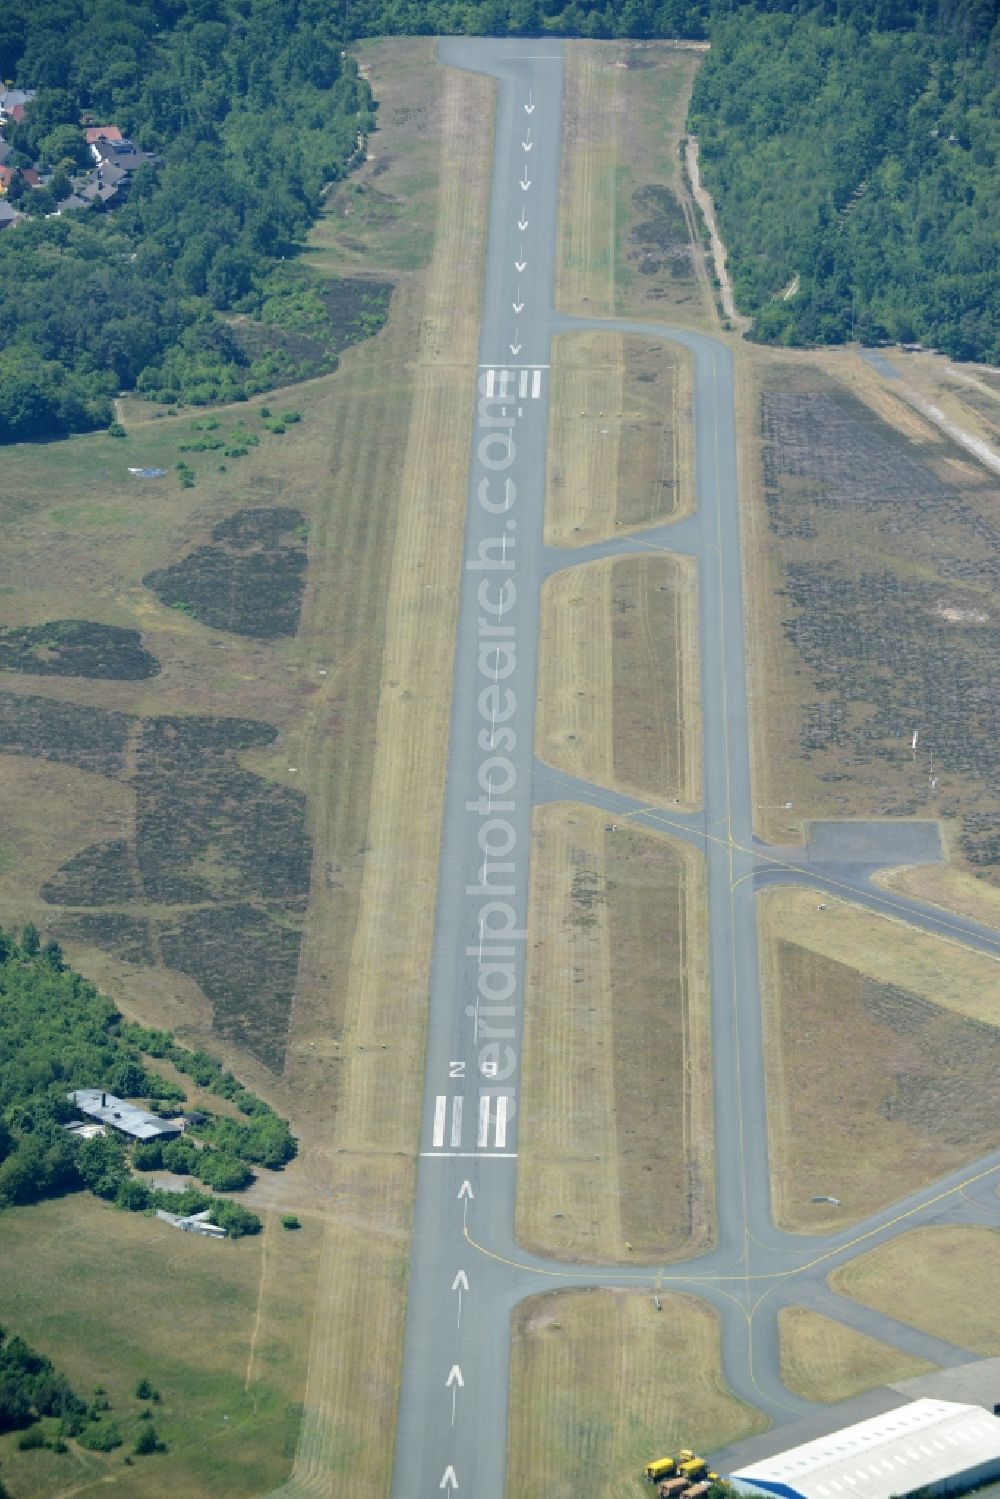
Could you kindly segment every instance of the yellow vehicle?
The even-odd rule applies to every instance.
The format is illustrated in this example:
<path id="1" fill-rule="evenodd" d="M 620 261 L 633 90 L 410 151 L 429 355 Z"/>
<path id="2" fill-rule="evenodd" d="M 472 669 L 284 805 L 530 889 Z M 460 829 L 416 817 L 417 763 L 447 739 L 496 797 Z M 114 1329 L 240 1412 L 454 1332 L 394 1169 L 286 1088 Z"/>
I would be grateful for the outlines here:
<path id="1" fill-rule="evenodd" d="M 698 1479 L 707 1471 L 707 1463 L 701 1458 L 691 1457 L 693 1458 L 680 1462 L 678 1473 L 689 1479 Z"/>
<path id="2" fill-rule="evenodd" d="M 679 1454 L 681 1461 L 688 1461 L 696 1457 L 696 1453 L 690 1449 L 681 1449 Z"/>
<path id="3" fill-rule="evenodd" d="M 673 1457 L 665 1457 L 646 1464 L 644 1471 L 645 1479 L 651 1483 L 667 1477 L 673 1473 L 676 1466 Z"/>

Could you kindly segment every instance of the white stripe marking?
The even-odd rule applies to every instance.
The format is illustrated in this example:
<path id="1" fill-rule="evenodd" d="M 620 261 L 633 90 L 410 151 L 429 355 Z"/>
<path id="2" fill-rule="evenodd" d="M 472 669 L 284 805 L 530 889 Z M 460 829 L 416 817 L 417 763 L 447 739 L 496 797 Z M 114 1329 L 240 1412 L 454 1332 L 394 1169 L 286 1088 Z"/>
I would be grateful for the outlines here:
<path id="1" fill-rule="evenodd" d="M 537 368 L 533 371 L 532 382 L 532 399 L 539 399 L 541 388 L 541 370 Z"/>
<path id="2" fill-rule="evenodd" d="M 447 1097 L 443 1095 L 437 1095 L 435 1105 L 432 1142 L 435 1148 L 441 1147 L 444 1142 L 445 1123 L 447 1104 Z"/>
<path id="3" fill-rule="evenodd" d="M 528 390 L 529 372 L 525 369 L 520 372 L 519 389 L 519 398 L 525 398 Z"/>
<path id="4" fill-rule="evenodd" d="M 494 396 L 496 371 L 493 369 L 488 369 L 486 379 L 486 395 L 491 400 Z"/>
<path id="5" fill-rule="evenodd" d="M 439 1150 L 437 1151 L 420 1151 L 420 1157 L 439 1159 L 461 1158 L 466 1159 L 517 1159 L 517 1152 L 506 1152 L 485 1150 L 481 1151 L 461 1151 Z"/>
<path id="6" fill-rule="evenodd" d="M 462 1130 L 463 1098 L 455 1095 L 452 1106 L 451 1146 L 456 1149 L 462 1144 Z"/>
<path id="7" fill-rule="evenodd" d="M 487 1147 L 489 1143 L 490 1098 L 487 1094 L 479 1099 L 479 1126 L 477 1143 L 480 1149 Z"/>
<path id="8" fill-rule="evenodd" d="M 503 1148 L 506 1143 L 507 1118 L 509 1099 L 502 1095 L 497 1098 L 496 1109 L 496 1126 L 495 1143 L 498 1149 Z"/>

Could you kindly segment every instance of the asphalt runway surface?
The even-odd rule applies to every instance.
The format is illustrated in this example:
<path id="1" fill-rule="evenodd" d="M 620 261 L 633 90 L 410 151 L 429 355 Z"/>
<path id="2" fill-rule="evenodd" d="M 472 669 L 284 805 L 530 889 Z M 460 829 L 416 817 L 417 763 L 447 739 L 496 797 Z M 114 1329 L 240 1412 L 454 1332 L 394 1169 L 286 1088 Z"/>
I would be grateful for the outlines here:
<path id="1" fill-rule="evenodd" d="M 554 294 L 563 79 L 562 45 L 552 40 L 455 38 L 441 42 L 441 62 L 494 75 L 499 85 L 479 364 L 470 391 L 472 444 L 427 1040 L 425 1086 L 393 1486 L 394 1499 L 455 1492 L 497 1499 L 505 1495 L 510 1316 L 523 1297 L 562 1286 L 630 1286 L 690 1291 L 711 1302 L 721 1317 L 724 1373 L 732 1392 L 782 1424 L 820 1410 L 786 1390 L 780 1379 L 776 1312 L 782 1304 L 806 1305 L 947 1368 L 970 1360 L 969 1352 L 862 1308 L 827 1289 L 830 1269 L 907 1228 L 937 1221 L 1000 1223 L 1000 1151 L 835 1234 L 800 1236 L 777 1230 L 771 1216 L 755 898 L 759 884 L 785 880 L 803 883 L 999 953 L 1000 933 L 874 886 L 874 871 L 898 860 L 892 824 L 866 824 L 860 839 L 839 840 L 820 823 L 805 849 L 769 849 L 753 838 L 732 360 L 728 347 L 706 335 L 642 322 L 574 319 L 555 312 Z M 557 797 L 579 799 L 693 842 L 703 850 L 707 867 L 712 1005 L 717 1231 L 712 1252 L 671 1266 L 576 1267 L 523 1252 L 514 1236 L 520 1060 L 532 807 Z M 542 579 L 563 567 L 651 546 L 686 553 L 698 559 L 705 810 L 693 814 L 649 805 L 539 765 L 533 754 L 539 597 Z M 685 346 L 693 357 L 696 512 L 679 523 L 574 552 L 547 549 L 542 534 L 552 337 L 594 326 Z"/>

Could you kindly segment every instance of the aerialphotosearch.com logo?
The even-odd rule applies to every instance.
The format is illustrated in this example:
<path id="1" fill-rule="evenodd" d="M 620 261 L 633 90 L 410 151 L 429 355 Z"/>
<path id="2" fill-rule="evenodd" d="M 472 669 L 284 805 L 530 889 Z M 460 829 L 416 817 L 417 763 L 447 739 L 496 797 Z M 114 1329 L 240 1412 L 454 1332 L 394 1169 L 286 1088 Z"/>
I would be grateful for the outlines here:
<path id="1" fill-rule="evenodd" d="M 477 839 L 482 858 L 476 885 L 466 885 L 466 895 L 482 897 L 478 912 L 478 943 L 465 952 L 477 960 L 477 998 L 464 1012 L 474 1023 L 480 1075 L 492 1084 L 480 1088 L 480 1097 L 506 1097 L 508 1118 L 515 1110 L 513 1084 L 519 1059 L 512 1043 L 517 1037 L 515 998 L 526 930 L 517 926 L 516 828 L 510 816 L 516 808 L 517 769 L 511 757 L 518 741 L 512 724 L 518 703 L 509 681 L 517 667 L 516 626 L 509 617 L 516 603 L 516 521 L 512 513 L 517 497 L 514 481 L 505 475 L 515 460 L 514 419 L 482 373 L 478 385 L 476 462 L 482 473 L 477 485 L 478 504 L 489 516 L 504 517 L 499 535 L 482 538 L 465 568 L 483 574 L 478 586 L 478 711 L 481 722 L 478 734 L 477 798 L 466 801 L 466 811 L 480 817 Z"/>

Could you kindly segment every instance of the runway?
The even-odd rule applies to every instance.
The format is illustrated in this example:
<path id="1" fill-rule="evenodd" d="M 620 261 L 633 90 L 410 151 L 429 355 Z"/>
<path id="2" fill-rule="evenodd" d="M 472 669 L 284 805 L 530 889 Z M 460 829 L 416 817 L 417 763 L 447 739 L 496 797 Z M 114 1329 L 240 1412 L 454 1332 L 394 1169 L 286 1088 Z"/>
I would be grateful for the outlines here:
<path id="1" fill-rule="evenodd" d="M 816 884 L 936 929 L 958 918 L 880 890 L 870 882 L 880 859 L 829 858 L 831 842 L 817 839 L 817 863 L 800 850 L 767 850 L 753 839 L 732 358 L 727 346 L 705 335 L 641 322 L 576 320 L 556 313 L 554 297 L 563 77 L 562 45 L 553 41 L 458 39 L 441 43 L 441 62 L 491 74 L 500 83 L 478 371 L 470 378 L 471 457 L 429 1011 L 424 1096 L 393 1489 L 395 1499 L 461 1491 L 486 1499 L 504 1499 L 510 1313 L 524 1296 L 560 1285 L 653 1285 L 658 1272 L 648 1268 L 577 1269 L 523 1253 L 514 1238 L 520 1060 L 532 806 L 555 795 L 582 797 L 695 842 L 704 852 L 708 877 L 718 1235 L 711 1254 L 660 1271 L 662 1287 L 692 1291 L 713 1303 L 722 1320 L 724 1373 L 733 1391 L 781 1423 L 818 1409 L 786 1391 L 779 1378 L 776 1311 L 782 1300 L 811 1305 L 851 1323 L 859 1310 L 825 1289 L 831 1267 L 915 1223 L 972 1212 L 995 1224 L 1000 1153 L 839 1234 L 806 1240 L 774 1229 L 771 1216 L 755 902 L 757 884 L 787 877 Z M 533 753 L 539 598 L 542 579 L 554 570 L 639 545 L 687 552 L 698 560 L 704 811 L 672 814 L 538 766 Z M 552 337 L 591 326 L 669 339 L 691 351 L 697 510 L 681 523 L 576 553 L 550 552 L 542 535 Z M 883 1318 L 885 1339 L 946 1366 L 967 1360 L 967 1352 Z M 1000 934 L 963 922 L 962 939 L 1000 951 Z"/>

